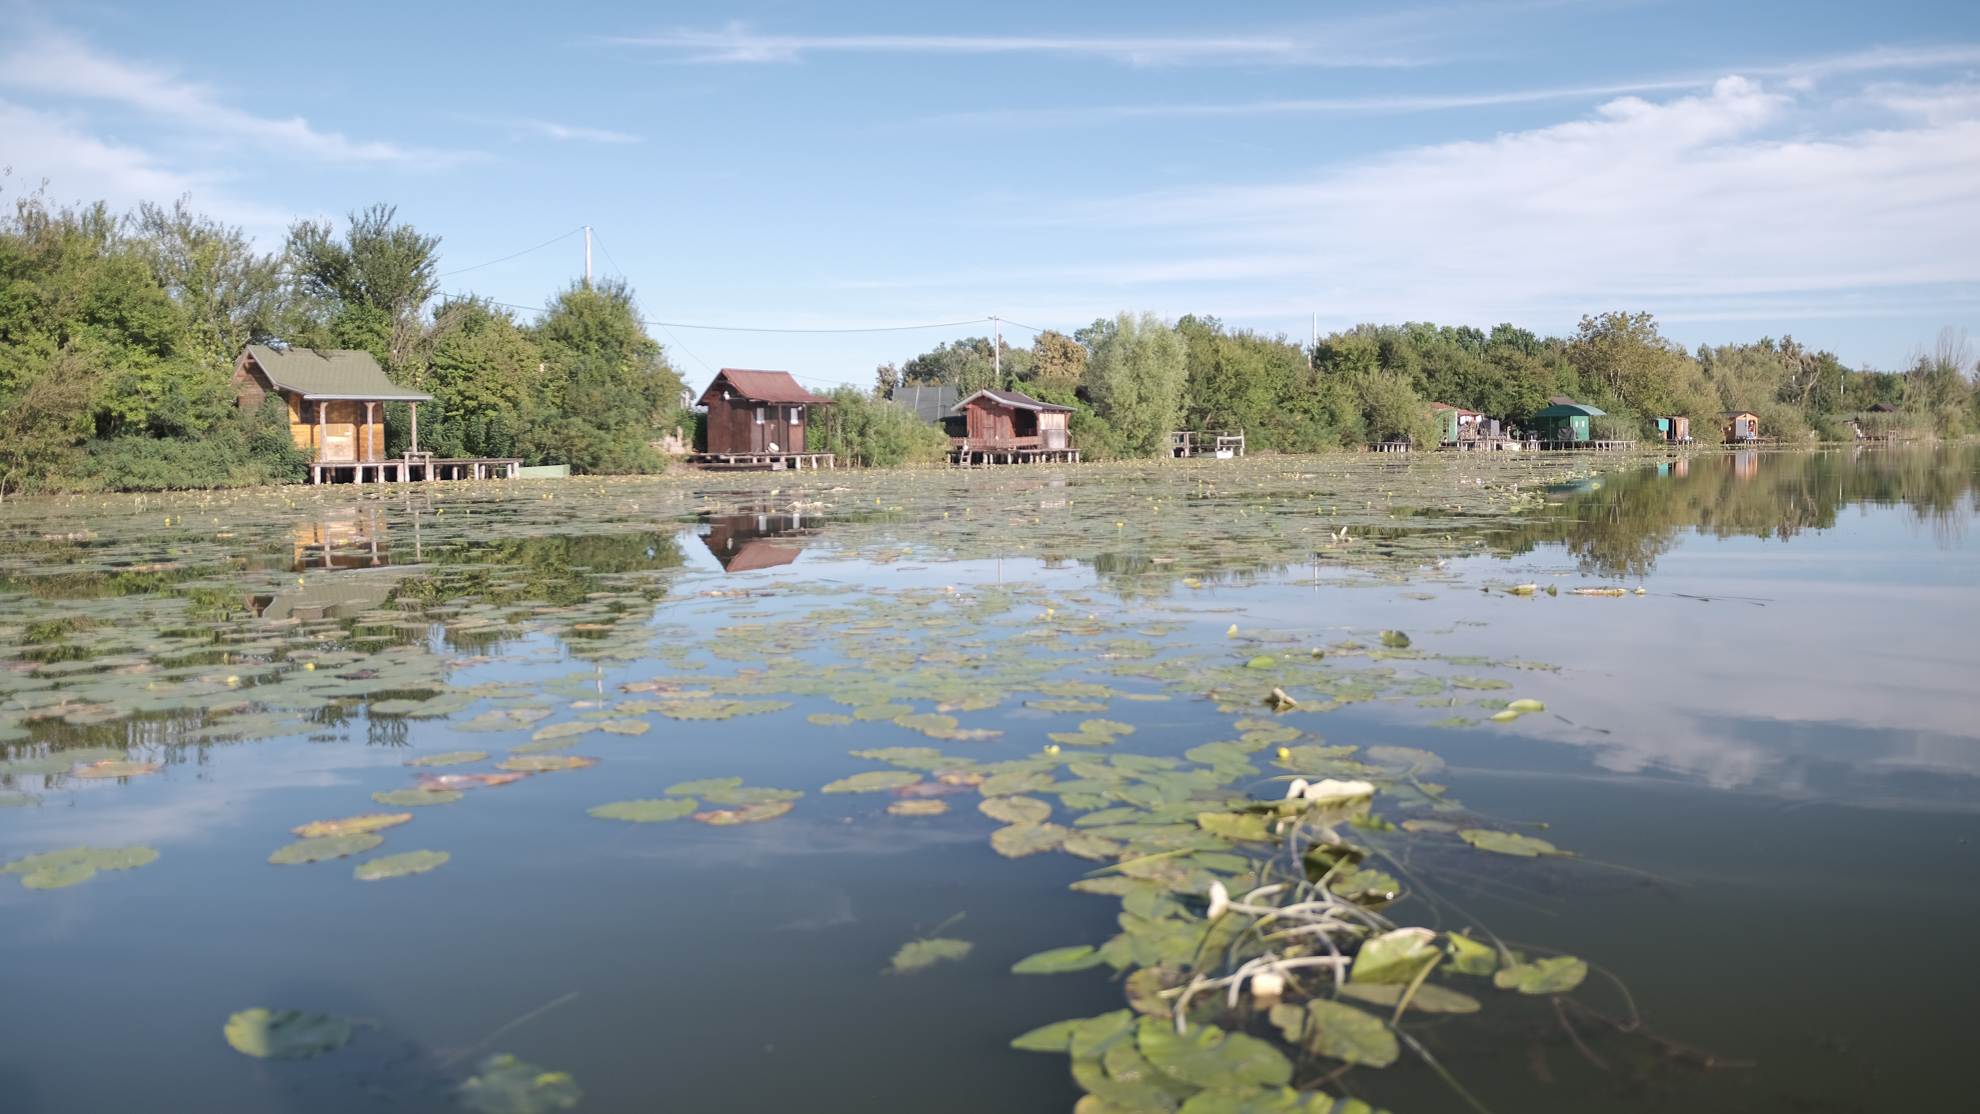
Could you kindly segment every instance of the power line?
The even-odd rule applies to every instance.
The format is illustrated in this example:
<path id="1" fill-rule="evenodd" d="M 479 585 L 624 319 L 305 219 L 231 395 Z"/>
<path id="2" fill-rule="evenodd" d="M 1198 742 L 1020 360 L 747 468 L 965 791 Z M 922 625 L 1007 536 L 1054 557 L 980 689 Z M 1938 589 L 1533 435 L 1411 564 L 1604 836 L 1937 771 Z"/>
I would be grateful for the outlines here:
<path id="1" fill-rule="evenodd" d="M 989 321 L 989 317 L 920 325 L 858 328 L 810 329 L 710 325 L 642 319 L 640 323 L 665 328 L 684 328 L 721 331 L 801 334 L 847 334 L 908 331 L 927 329 L 957 327 Z M 500 302 L 487 299 L 488 304 L 537 313 L 549 313 L 547 308 Z M 464 298 L 472 295 L 457 295 Z"/>
<path id="2" fill-rule="evenodd" d="M 536 246 L 499 259 L 447 272 L 443 272 L 435 277 L 442 277 L 463 273 L 510 260 L 536 251 L 567 238 L 583 230 L 581 227 L 569 231 L 557 237 Z"/>

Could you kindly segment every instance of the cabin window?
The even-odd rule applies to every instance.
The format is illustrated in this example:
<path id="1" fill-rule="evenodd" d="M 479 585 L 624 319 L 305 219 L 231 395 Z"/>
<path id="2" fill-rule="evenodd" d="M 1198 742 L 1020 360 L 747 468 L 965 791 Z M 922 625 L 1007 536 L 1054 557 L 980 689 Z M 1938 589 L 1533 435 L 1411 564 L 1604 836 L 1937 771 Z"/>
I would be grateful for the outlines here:
<path id="1" fill-rule="evenodd" d="M 755 423 L 760 425 L 765 423 L 765 408 L 761 407 L 755 407 Z"/>
<path id="2" fill-rule="evenodd" d="M 788 421 L 792 424 L 799 424 L 801 421 L 801 416 L 799 408 L 795 407 L 790 407 Z"/>

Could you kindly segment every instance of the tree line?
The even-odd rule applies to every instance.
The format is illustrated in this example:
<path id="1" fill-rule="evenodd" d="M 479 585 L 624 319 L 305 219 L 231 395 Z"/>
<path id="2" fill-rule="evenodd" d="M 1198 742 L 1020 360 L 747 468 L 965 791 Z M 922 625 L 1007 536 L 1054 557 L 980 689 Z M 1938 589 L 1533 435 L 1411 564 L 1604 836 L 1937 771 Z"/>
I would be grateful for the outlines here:
<path id="1" fill-rule="evenodd" d="M 439 237 L 422 233 L 382 203 L 352 214 L 342 223 L 303 220 L 291 225 L 281 252 L 257 253 L 244 231 L 195 212 L 187 199 L 116 215 L 104 204 L 58 208 L 38 192 L 18 197 L 0 221 L 0 493 L 190 488 L 301 480 L 310 455 L 293 444 L 286 407 L 274 396 L 252 413 L 236 408 L 232 363 L 246 344 L 367 350 L 395 382 L 435 396 L 420 412 L 420 446 L 444 457 L 514 457 L 596 473 L 659 472 L 666 462 L 648 443 L 693 420 L 681 410 L 682 379 L 640 321 L 632 290 L 624 282 L 571 283 L 529 321 L 487 299 L 438 296 Z M 410 428 L 405 403 L 387 404 L 388 457 L 406 449 Z"/>
<path id="2" fill-rule="evenodd" d="M 966 338 L 877 370 L 877 396 L 912 384 L 948 384 L 963 396 L 988 386 L 1019 391 L 1074 408 L 1074 442 L 1092 459 L 1151 456 L 1166 450 L 1171 430 L 1245 429 L 1250 448 L 1313 453 L 1397 439 L 1433 445 L 1440 436 L 1434 402 L 1479 412 L 1508 429 L 1530 429 L 1532 416 L 1558 396 L 1593 405 L 1608 415 L 1594 420 L 1600 438 L 1655 440 L 1657 418 L 1686 417 L 1700 439 L 1715 438 L 1719 412 L 1740 409 L 1758 415 L 1762 436 L 1790 440 L 1855 440 L 1854 420 L 1866 428 L 1955 437 L 1980 431 L 1974 357 L 1963 336 L 1949 329 L 1902 372 L 1851 370 L 1828 351 L 1812 351 L 1790 337 L 1688 350 L 1664 337 L 1649 313 L 1614 312 L 1584 317 L 1572 337 L 1544 337 L 1507 323 L 1490 330 L 1419 323 L 1360 326 L 1326 335 L 1310 346 L 1192 315 L 1168 323 L 1148 314 L 1101 319 L 1071 335 L 1044 331 L 1027 350 L 981 337 Z"/>

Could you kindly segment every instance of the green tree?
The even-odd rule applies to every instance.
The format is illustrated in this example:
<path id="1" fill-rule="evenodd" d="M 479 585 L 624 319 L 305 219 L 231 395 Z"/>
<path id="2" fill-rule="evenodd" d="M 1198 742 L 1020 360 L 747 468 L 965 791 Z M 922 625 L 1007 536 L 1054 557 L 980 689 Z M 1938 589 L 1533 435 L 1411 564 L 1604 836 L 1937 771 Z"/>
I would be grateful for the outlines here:
<path id="1" fill-rule="evenodd" d="M 304 342 L 316 346 L 369 350 L 391 374 L 407 366 L 423 330 L 423 310 L 437 290 L 438 236 L 425 236 L 410 225 L 396 223 L 396 207 L 382 202 L 350 214 L 345 235 L 338 239 L 332 222 L 297 221 L 289 230 L 287 264 L 297 291 L 315 306 L 314 320 L 300 330 Z"/>
<path id="2" fill-rule="evenodd" d="M 1084 378 L 1097 413 L 1109 423 L 1117 439 L 1112 449 L 1123 456 L 1144 457 L 1167 452 L 1170 432 L 1177 428 L 1187 377 L 1187 348 L 1181 336 L 1150 312 L 1138 316 L 1123 312 L 1111 321 L 1101 319 L 1080 335 L 1092 353 Z"/>
<path id="3" fill-rule="evenodd" d="M 257 254 L 244 232 L 193 212 L 188 194 L 176 200 L 170 209 L 143 201 L 134 220 L 137 247 L 149 263 L 155 282 L 180 308 L 185 318 L 187 339 L 185 355 L 212 367 L 228 367 L 248 343 L 268 343 L 280 334 L 285 303 L 281 259 L 273 254 Z"/>
<path id="4" fill-rule="evenodd" d="M 682 384 L 661 346 L 648 335 L 635 309 L 633 291 L 621 280 L 590 285 L 574 284 L 553 298 L 547 312 L 529 332 L 542 352 L 545 371 L 537 388 L 531 415 L 517 438 L 518 449 L 534 461 L 569 464 L 575 472 L 638 473 L 663 471 L 666 461 L 647 443 L 678 424 Z"/>
<path id="5" fill-rule="evenodd" d="M 840 464 L 881 467 L 943 461 L 950 445 L 940 426 L 922 422 L 911 412 L 875 393 L 843 385 L 826 393 L 834 401 L 830 407 L 813 408 L 811 422 L 807 428 L 807 450 L 833 453 Z"/>
<path id="6" fill-rule="evenodd" d="M 1054 384 L 1077 384 L 1084 375 L 1089 355 L 1085 346 L 1071 337 L 1053 330 L 1045 330 L 1034 339 L 1031 349 L 1031 377 L 1034 382 Z"/>

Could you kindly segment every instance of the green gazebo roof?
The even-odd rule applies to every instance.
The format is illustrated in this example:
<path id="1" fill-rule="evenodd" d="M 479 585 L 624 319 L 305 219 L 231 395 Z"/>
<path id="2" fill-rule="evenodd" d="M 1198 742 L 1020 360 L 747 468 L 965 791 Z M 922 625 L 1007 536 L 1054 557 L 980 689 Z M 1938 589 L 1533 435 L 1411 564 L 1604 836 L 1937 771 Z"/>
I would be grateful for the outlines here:
<path id="1" fill-rule="evenodd" d="M 1582 416 L 1606 416 L 1604 411 L 1589 405 L 1574 403 L 1550 405 L 1536 412 L 1534 418 Z"/>

